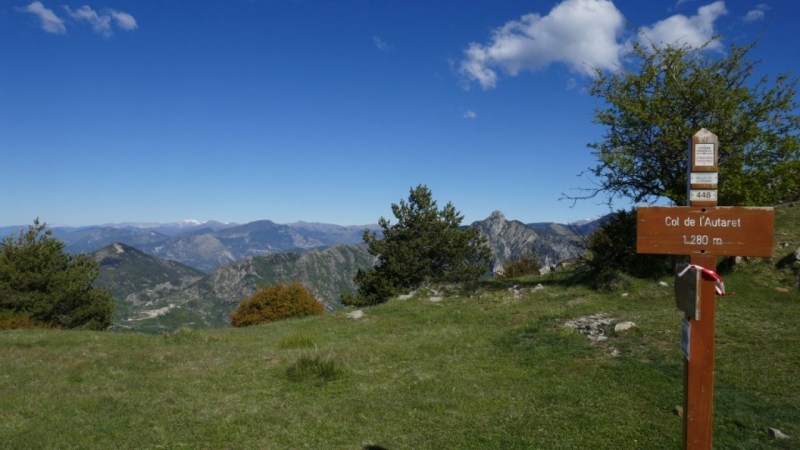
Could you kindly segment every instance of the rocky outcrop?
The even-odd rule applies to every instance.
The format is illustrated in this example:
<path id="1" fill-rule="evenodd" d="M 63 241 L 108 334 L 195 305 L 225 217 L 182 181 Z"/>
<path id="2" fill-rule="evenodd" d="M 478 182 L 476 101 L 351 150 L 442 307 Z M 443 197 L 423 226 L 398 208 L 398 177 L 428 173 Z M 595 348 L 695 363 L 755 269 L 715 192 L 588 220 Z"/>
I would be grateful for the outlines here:
<path id="1" fill-rule="evenodd" d="M 494 259 L 493 272 L 501 273 L 503 264 L 529 254 L 533 253 L 541 265 L 545 267 L 555 266 L 563 260 L 574 258 L 580 251 L 582 241 L 580 236 L 565 226 L 557 224 L 545 224 L 538 231 L 516 220 L 507 220 L 501 211 L 494 211 L 486 220 L 474 222 L 471 226 L 476 229 L 486 238 Z"/>

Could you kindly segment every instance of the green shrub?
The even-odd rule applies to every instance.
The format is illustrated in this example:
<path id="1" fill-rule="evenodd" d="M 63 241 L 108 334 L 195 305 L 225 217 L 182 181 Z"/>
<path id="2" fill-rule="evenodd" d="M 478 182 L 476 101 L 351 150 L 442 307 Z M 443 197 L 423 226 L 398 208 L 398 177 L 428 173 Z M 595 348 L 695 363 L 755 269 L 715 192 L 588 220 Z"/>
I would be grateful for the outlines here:
<path id="1" fill-rule="evenodd" d="M 501 278 L 510 279 L 530 275 L 539 275 L 540 265 L 534 255 L 526 254 L 515 260 L 509 261 L 503 264 L 503 270 Z"/>
<path id="2" fill-rule="evenodd" d="M 586 261 L 589 274 L 596 289 L 603 290 L 614 290 L 627 285 L 624 274 L 641 278 L 662 276 L 671 272 L 672 265 L 670 257 L 662 255 L 636 254 L 636 209 L 628 211 L 621 210 L 613 214 L 607 222 L 602 227 L 591 234 L 588 239 L 588 248 L 590 252 L 590 259 Z"/>
<path id="3" fill-rule="evenodd" d="M 288 318 L 324 314 L 324 307 L 301 283 L 292 283 L 287 285 L 283 284 L 262 288 L 257 291 L 250 297 L 243 300 L 231 316 L 231 324 L 235 327 L 241 327 L 271 322 Z"/>

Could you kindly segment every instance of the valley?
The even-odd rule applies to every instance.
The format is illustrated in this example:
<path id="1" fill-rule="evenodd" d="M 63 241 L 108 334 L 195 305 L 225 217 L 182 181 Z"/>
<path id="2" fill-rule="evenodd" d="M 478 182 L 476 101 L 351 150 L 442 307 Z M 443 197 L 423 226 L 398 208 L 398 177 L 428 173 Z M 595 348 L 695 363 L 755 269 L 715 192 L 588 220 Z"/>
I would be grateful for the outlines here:
<path id="1" fill-rule="evenodd" d="M 376 262 L 361 241 L 364 229 L 377 230 L 377 226 L 346 226 L 301 222 L 283 225 L 265 219 L 241 225 L 216 222 L 177 224 L 125 224 L 53 229 L 54 235 L 66 244 L 66 250 L 72 253 L 88 253 L 98 262 L 100 273 L 96 284 L 111 290 L 117 306 L 112 329 L 156 333 L 169 332 L 182 327 L 199 328 L 227 326 L 230 314 L 241 299 L 251 295 L 260 286 L 298 281 L 310 289 L 329 312 L 342 308 L 339 297 L 342 292 L 353 292 L 356 288 L 352 278 L 358 270 L 370 268 Z M 492 272 L 501 274 L 504 263 L 532 253 L 546 272 L 562 262 L 578 256 L 582 250 L 583 233 L 592 224 L 570 225 L 551 223 L 526 224 L 505 218 L 502 212 L 496 210 L 486 219 L 472 223 L 486 239 L 493 256 Z M 3 228 L 9 234 L 13 227 Z"/>

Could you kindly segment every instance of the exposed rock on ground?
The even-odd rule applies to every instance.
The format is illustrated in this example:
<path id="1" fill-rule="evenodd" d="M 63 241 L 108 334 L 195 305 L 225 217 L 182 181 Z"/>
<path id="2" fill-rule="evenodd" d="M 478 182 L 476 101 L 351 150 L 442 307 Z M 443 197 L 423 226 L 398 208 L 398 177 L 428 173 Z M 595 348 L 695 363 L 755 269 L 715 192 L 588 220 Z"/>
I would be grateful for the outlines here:
<path id="1" fill-rule="evenodd" d="M 603 313 L 597 313 L 590 315 L 577 318 L 566 322 L 564 326 L 575 329 L 586 336 L 591 343 L 596 343 L 608 340 L 607 328 L 616 320 Z"/>
<path id="2" fill-rule="evenodd" d="M 617 323 L 614 328 L 614 332 L 617 333 L 627 331 L 636 327 L 635 323 L 631 321 L 625 321 L 623 322 Z"/>
<path id="3" fill-rule="evenodd" d="M 564 326 L 576 330 L 587 337 L 591 343 L 600 343 L 608 340 L 611 327 L 617 319 L 610 317 L 603 313 L 596 313 L 594 314 L 580 317 L 567 321 Z M 614 333 L 619 333 L 627 331 L 636 327 L 636 323 L 629 321 L 624 321 L 616 324 L 613 329 Z M 608 349 L 608 353 L 612 356 L 619 356 L 619 350 L 613 347 Z"/>
<path id="4" fill-rule="evenodd" d="M 789 439 L 789 436 L 785 434 L 778 429 L 774 428 L 768 428 L 768 432 L 770 436 L 776 439 Z"/>
<path id="5" fill-rule="evenodd" d="M 366 315 L 365 314 L 363 310 L 358 309 L 347 313 L 346 317 L 353 319 L 358 319 L 362 318 Z"/>

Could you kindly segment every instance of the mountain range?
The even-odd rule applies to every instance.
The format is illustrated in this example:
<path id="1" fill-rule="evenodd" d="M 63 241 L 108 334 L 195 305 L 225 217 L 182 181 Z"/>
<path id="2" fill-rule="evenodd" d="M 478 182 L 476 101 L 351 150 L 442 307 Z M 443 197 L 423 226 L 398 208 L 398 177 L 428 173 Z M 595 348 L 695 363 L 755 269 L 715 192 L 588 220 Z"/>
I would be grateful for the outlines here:
<path id="1" fill-rule="evenodd" d="M 195 221 L 169 224 L 148 224 L 132 223 L 77 227 L 56 227 L 52 229 L 55 237 L 63 241 L 69 253 L 90 253 L 99 264 L 98 285 L 110 289 L 116 301 L 115 328 L 156 332 L 172 330 L 184 326 L 198 327 L 223 326 L 240 300 L 252 294 L 259 286 L 298 281 L 307 286 L 329 311 L 342 307 L 338 297 L 345 291 L 355 291 L 353 277 L 358 270 L 370 268 L 376 260 L 367 251 L 362 239 L 364 230 L 381 231 L 377 225 L 351 226 L 301 222 L 280 225 L 266 219 L 245 224 Z M 546 270 L 565 260 L 576 257 L 582 250 L 584 234 L 597 227 L 603 219 L 580 224 L 537 223 L 529 224 L 506 219 L 502 212 L 496 210 L 488 218 L 468 225 L 479 230 L 492 250 L 494 273 L 500 273 L 505 262 L 533 253 Z M 0 227 L 0 236 L 15 233 L 22 227 Z"/>
<path id="2" fill-rule="evenodd" d="M 89 226 L 83 227 L 52 227 L 53 236 L 65 243 L 65 251 L 72 253 L 90 253 L 113 243 L 126 244 L 158 258 L 176 261 L 204 272 L 209 273 L 220 267 L 249 257 L 289 251 L 296 252 L 342 244 L 360 244 L 364 229 L 377 229 L 377 225 L 349 226 L 301 222 L 283 225 L 267 220 L 262 220 L 243 224 L 225 224 L 218 222 L 201 222 L 169 224 L 141 224 L 133 223 Z M 22 226 L 0 228 L 0 237 L 18 232 Z"/>

